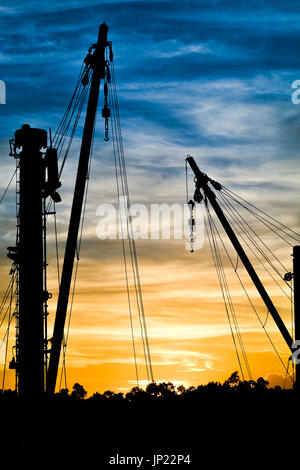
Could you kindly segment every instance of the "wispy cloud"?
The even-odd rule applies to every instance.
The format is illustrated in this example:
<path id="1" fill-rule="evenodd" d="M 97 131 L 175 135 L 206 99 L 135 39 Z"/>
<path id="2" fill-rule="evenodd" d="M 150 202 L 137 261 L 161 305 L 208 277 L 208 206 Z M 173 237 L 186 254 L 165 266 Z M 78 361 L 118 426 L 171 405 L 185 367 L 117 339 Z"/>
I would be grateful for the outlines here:
<path id="1" fill-rule="evenodd" d="M 63 114 L 74 88 L 82 61 L 89 46 L 95 42 L 99 24 L 106 20 L 109 26 L 109 38 L 113 43 L 122 126 L 132 201 L 148 204 L 155 202 L 185 202 L 184 157 L 193 154 L 202 170 L 295 229 L 300 228 L 299 197 L 299 108 L 291 103 L 291 82 L 300 78 L 299 59 L 299 31 L 300 5 L 282 1 L 273 2 L 197 1 L 108 1 L 89 0 L 83 4 L 77 0 L 44 2 L 11 0 L 1 2 L 1 77 L 7 84 L 7 104 L 0 107 L 0 198 L 14 169 L 14 163 L 8 156 L 8 140 L 23 123 L 54 130 Z M 182 376 L 186 383 L 226 374 L 235 360 L 231 352 L 230 334 L 207 244 L 202 252 L 193 257 L 185 251 L 182 242 L 145 240 L 137 243 L 154 362 L 161 378 Z M 121 247 L 118 242 L 98 241 L 95 231 L 97 222 L 96 209 L 101 202 L 116 203 L 116 196 L 111 142 L 104 146 L 104 123 L 99 117 L 96 129 L 94 152 L 76 299 L 71 325 L 70 366 L 88 370 L 89 365 L 102 371 L 117 370 L 116 376 L 129 368 L 131 344 Z M 271 371 L 273 363 L 267 346 L 239 286 L 233 282 L 232 291 L 238 305 L 242 328 L 257 369 Z M 63 174 L 61 192 L 63 201 L 57 207 L 61 263 L 67 229 L 82 128 L 82 121 Z M 1 291 L 5 288 L 10 260 L 5 260 L 6 246 L 14 244 L 15 220 L 15 202 L 13 188 L 0 207 Z M 49 288 L 53 293 L 53 302 L 57 297 L 57 280 L 53 220 L 49 219 Z M 289 311 L 270 282 L 269 289 L 287 320 Z M 290 264 L 290 252 L 273 243 L 277 252 Z M 117 379 L 109 377 L 117 386 L 128 385 L 128 378 Z M 252 286 L 247 283 L 261 312 L 265 313 Z M 265 350 L 266 364 L 255 355 Z M 277 337 L 273 323 L 269 330 Z M 51 305 L 50 324 L 55 308 Z M 141 366 L 142 356 L 140 348 L 138 360 Z M 119 343 L 122 349 L 114 353 Z M 99 108 L 103 99 L 101 90 Z M 189 192 L 193 191 L 191 178 Z"/>

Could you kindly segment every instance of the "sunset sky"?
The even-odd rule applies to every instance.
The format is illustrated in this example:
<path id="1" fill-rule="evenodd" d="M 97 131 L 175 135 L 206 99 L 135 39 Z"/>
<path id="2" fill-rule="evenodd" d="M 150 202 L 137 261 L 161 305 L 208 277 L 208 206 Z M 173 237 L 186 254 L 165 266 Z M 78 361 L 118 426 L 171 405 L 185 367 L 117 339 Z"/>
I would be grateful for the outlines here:
<path id="1" fill-rule="evenodd" d="M 300 79 L 300 5 L 298 1 L 133 1 L 26 1 L 1 1 L 0 11 L 1 41 L 0 57 L 1 65 L 0 79 L 7 84 L 7 103 L 0 106 L 0 198 L 14 170 L 15 162 L 9 155 L 8 141 L 23 123 L 55 131 L 73 92 L 81 65 L 90 45 L 96 42 L 99 24 L 105 21 L 109 27 L 108 38 L 113 44 L 121 120 L 131 201 L 149 206 L 154 203 L 182 204 L 186 201 L 185 158 L 190 153 L 204 172 L 298 232 L 300 228 L 299 193 L 300 155 L 300 107 L 292 103 L 292 82 Z M 206 237 L 203 248 L 192 254 L 185 249 L 185 240 L 140 240 L 136 241 L 154 377 L 156 381 L 168 381 L 189 386 L 227 378 L 238 366 L 221 293 Z M 97 217 L 96 210 L 100 203 L 116 204 L 117 198 L 111 141 L 104 143 L 104 122 L 101 116 L 103 92 L 101 87 L 86 215 L 77 285 L 73 308 L 66 361 L 69 389 L 76 382 L 83 384 L 89 393 L 106 390 L 125 391 L 136 384 L 121 244 L 120 240 L 99 240 L 96 235 Z M 225 256 L 224 262 L 253 377 L 262 376 L 282 386 L 285 371 L 260 325 Z M 82 125 L 82 120 L 62 177 L 61 202 L 57 207 L 60 257 L 62 261 L 77 165 Z M 15 195 L 13 186 L 0 207 L 0 288 L 2 297 L 9 280 L 10 261 L 6 258 L 6 247 L 15 243 Z M 49 289 L 54 295 L 49 304 L 49 326 L 53 324 L 57 294 L 57 277 L 55 262 L 53 219 L 49 216 Z M 268 277 L 261 277 L 289 330 L 291 325 L 290 302 Z M 257 229 L 287 268 L 292 272 L 292 248 L 271 236 L 260 224 Z M 268 318 L 267 329 L 286 364 L 290 353 L 272 320 Z M 136 309 L 134 319 L 141 386 L 146 378 Z M 258 312 L 265 319 L 266 309 L 240 265 L 240 274 L 245 281 Z M 6 387 L 13 387 L 13 372 L 7 371 Z M 12 327 L 9 355 L 15 339 Z M 0 353 L 2 376 L 4 352 L 3 346 Z M 193 189 L 193 177 L 189 174 L 190 194 Z M 5 324 L 0 332 L 1 342 L 5 331 Z"/>

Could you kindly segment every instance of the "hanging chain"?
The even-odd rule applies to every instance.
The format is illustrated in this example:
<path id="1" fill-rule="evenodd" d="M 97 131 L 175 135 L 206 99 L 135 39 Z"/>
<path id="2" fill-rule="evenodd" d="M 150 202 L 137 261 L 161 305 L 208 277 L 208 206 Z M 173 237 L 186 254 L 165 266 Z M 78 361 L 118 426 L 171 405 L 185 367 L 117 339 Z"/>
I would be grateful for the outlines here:
<path id="1" fill-rule="evenodd" d="M 193 212 L 195 204 L 193 200 L 189 200 L 188 187 L 188 174 L 187 159 L 185 162 L 185 166 L 186 186 L 186 193 L 187 203 L 190 213 L 190 217 L 188 220 L 188 225 L 190 228 L 190 252 L 193 253 L 194 251 L 194 243 L 195 239 L 194 235 L 195 221 L 194 214 Z"/>
<path id="2" fill-rule="evenodd" d="M 192 254 L 194 251 L 194 243 L 195 239 L 194 234 L 195 221 L 193 213 L 193 211 L 195 204 L 191 199 L 188 203 L 188 205 L 190 213 L 190 217 L 188 221 L 188 224 L 190 228 L 190 250 Z"/>
<path id="3" fill-rule="evenodd" d="M 105 134 L 104 141 L 106 141 L 106 143 L 109 139 L 109 135 L 108 137 L 109 131 L 108 124 L 108 120 L 110 116 L 110 109 L 108 105 L 108 86 L 106 82 L 104 84 L 104 106 L 102 110 L 102 116 L 105 120 Z"/>
<path id="4" fill-rule="evenodd" d="M 109 119 L 105 118 L 105 134 L 104 141 L 107 141 L 105 142 L 109 141 L 109 135 L 108 137 L 109 131 L 108 124 L 108 120 Z"/>
<path id="5" fill-rule="evenodd" d="M 105 65 L 105 69 L 106 73 L 105 73 L 104 94 L 104 106 L 102 110 L 102 116 L 105 120 L 105 135 L 104 140 L 105 142 L 109 141 L 109 128 L 110 108 L 108 102 L 108 83 L 111 83 L 111 77 L 109 65 L 109 61 L 107 60 L 106 59 Z M 110 61 L 112 61 L 112 58 L 111 43 L 108 43 L 108 44 L 110 51 Z"/>

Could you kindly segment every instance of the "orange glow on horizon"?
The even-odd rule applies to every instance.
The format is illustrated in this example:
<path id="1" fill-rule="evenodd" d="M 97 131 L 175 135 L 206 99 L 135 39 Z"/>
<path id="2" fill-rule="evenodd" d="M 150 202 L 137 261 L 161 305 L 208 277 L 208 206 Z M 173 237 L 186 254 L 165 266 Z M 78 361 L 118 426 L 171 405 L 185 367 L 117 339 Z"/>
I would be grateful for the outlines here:
<path id="1" fill-rule="evenodd" d="M 177 241 L 155 242 L 159 261 L 146 256 L 152 241 L 145 242 L 141 240 L 138 245 L 143 294 L 151 356 L 155 381 L 170 381 L 177 385 L 182 384 L 186 386 L 204 384 L 210 381 L 223 381 L 235 370 L 239 368 L 220 290 L 207 246 L 192 255 Z M 82 257 L 79 268 L 79 275 L 73 308 L 66 360 L 67 368 L 67 385 L 70 391 L 75 381 L 84 385 L 89 395 L 107 390 L 126 392 L 137 384 L 133 356 L 132 342 L 124 277 L 124 269 L 122 261 L 105 259 L 105 252 L 100 251 L 101 241 L 97 240 L 99 251 L 94 259 Z M 240 287 L 228 269 L 228 271 L 236 311 L 254 381 L 260 376 L 270 379 L 271 385 L 284 384 L 284 370 Z M 134 311 L 134 321 L 139 379 L 139 385 L 143 386 L 147 380 L 137 312 Z M 289 356 L 289 352 L 272 318 L 268 318 L 268 331 L 285 362 Z M 285 323 L 289 325 L 289 302 L 267 284 Z M 49 291 L 53 292 L 53 299 L 49 302 L 50 326 L 53 321 L 55 304 L 57 296 L 57 281 L 53 272 L 49 277 Z M 247 286 L 261 318 L 265 320 L 266 310 L 248 279 Z M 6 388 L 14 386 L 14 373 L 6 369 Z M 171 253 L 177 251 L 177 259 L 166 252 L 169 245 Z M 65 389 L 64 378 L 60 386 Z M 246 278 L 241 267 L 239 272 Z M 57 384 L 60 384 L 60 370 Z"/>

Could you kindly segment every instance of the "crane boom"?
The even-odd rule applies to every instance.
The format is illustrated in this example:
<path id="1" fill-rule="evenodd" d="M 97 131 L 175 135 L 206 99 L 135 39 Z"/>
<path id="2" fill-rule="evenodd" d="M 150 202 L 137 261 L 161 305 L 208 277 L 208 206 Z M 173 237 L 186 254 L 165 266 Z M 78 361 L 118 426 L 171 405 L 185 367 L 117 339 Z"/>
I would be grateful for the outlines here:
<path id="1" fill-rule="evenodd" d="M 79 159 L 74 193 L 67 240 L 57 306 L 50 356 L 49 365 L 47 373 L 47 393 L 54 393 L 55 389 L 62 343 L 70 290 L 79 229 L 84 196 L 85 192 L 91 148 L 97 108 L 100 84 L 100 79 L 105 77 L 105 48 L 107 45 L 107 35 L 108 27 L 104 22 L 99 29 L 98 42 L 94 46 L 94 53 L 87 56 L 92 72 L 91 84 L 84 128 Z"/>
<path id="2" fill-rule="evenodd" d="M 232 244 L 237 252 L 249 275 L 258 291 L 268 310 L 272 316 L 284 339 L 291 352 L 293 353 L 295 348 L 293 348 L 293 340 L 291 336 L 272 301 L 264 287 L 244 250 L 229 223 L 217 201 L 215 193 L 210 188 L 208 185 L 209 179 L 205 174 L 200 171 L 193 157 L 189 156 L 187 160 L 197 179 L 196 184 L 198 189 L 202 189 L 210 202 L 215 212 L 230 240 Z"/>

